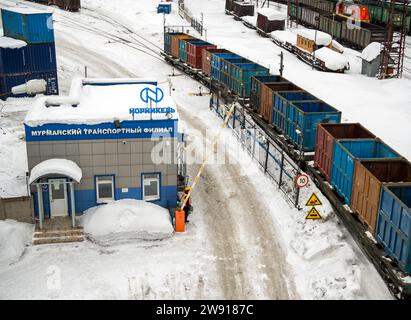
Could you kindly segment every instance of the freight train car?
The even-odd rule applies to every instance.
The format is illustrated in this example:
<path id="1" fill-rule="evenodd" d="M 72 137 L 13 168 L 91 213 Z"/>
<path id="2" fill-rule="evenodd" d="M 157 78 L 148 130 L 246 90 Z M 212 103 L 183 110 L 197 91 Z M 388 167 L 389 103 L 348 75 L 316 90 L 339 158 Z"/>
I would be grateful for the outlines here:
<path id="1" fill-rule="evenodd" d="M 29 1 L 41 4 L 48 5 L 54 5 L 64 10 L 73 12 L 77 12 L 80 10 L 81 6 L 81 1 L 79 0 L 27 0 Z"/>

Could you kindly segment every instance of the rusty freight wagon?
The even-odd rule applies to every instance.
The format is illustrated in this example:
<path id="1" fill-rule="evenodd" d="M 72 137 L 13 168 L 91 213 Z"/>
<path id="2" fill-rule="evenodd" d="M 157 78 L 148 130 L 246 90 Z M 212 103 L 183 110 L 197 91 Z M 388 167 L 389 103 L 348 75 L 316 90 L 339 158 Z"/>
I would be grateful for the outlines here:
<path id="1" fill-rule="evenodd" d="M 242 2 L 237 1 L 233 2 L 233 14 L 236 19 L 238 19 L 244 16 L 254 16 L 254 4 L 250 2 Z"/>
<path id="2" fill-rule="evenodd" d="M 322 123 L 318 125 L 316 133 L 316 144 L 314 162 L 314 166 L 318 169 L 328 182 L 330 182 L 331 176 L 332 160 L 335 141 L 341 139 L 373 139 L 377 137 L 359 123 L 344 123 L 340 124 Z"/>
<path id="3" fill-rule="evenodd" d="M 187 42 L 187 64 L 192 67 L 196 69 L 201 69 L 203 60 L 202 57 L 204 53 L 205 49 L 214 49 L 217 47 L 216 46 L 210 43 L 202 41 L 203 42 Z"/>
<path id="4" fill-rule="evenodd" d="M 278 30 L 284 30 L 286 17 L 284 13 L 266 8 L 258 9 L 257 18 L 257 32 L 262 35 L 267 37 L 269 33 Z"/>
<path id="5" fill-rule="evenodd" d="M 383 185 L 389 185 L 393 183 L 406 182 L 411 184 L 411 164 L 406 160 L 381 160 L 377 161 L 357 161 L 355 165 L 351 203 L 350 208 L 357 213 L 361 221 L 367 225 L 372 234 L 375 234 L 380 200 L 381 189 Z"/>

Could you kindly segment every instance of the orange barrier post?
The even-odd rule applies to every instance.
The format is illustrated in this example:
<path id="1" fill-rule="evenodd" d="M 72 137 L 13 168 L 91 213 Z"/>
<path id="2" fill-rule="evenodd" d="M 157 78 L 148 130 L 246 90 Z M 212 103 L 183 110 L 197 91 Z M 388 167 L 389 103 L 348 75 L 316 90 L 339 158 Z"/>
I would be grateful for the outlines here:
<path id="1" fill-rule="evenodd" d="M 180 233 L 185 232 L 185 214 L 184 210 L 180 211 L 175 210 L 175 231 Z"/>

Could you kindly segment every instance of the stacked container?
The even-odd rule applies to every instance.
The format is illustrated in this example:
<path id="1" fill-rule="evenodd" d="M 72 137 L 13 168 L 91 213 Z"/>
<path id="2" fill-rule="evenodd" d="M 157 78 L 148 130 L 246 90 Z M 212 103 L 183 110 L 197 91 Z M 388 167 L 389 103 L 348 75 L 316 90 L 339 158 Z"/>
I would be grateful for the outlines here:
<path id="1" fill-rule="evenodd" d="M 4 99 L 10 96 L 12 87 L 25 83 L 29 75 L 29 71 L 27 47 L 26 42 L 6 37 L 0 37 L 0 98 Z"/>
<path id="2" fill-rule="evenodd" d="M 199 43 L 197 42 L 188 42 L 187 45 L 187 64 L 192 67 L 196 69 L 201 69 L 203 61 L 202 56 L 203 56 L 206 49 L 214 49 L 217 47 L 216 46 L 210 43 L 203 41 Z"/>
<path id="3" fill-rule="evenodd" d="M 1 12 L 2 16 L 4 35 L 8 37 L 21 40 L 27 43 L 25 50 L 25 62 L 27 66 L 26 74 L 24 78 L 20 75 L 13 85 L 22 84 L 29 80 L 36 79 L 42 79 L 46 81 L 47 85 L 47 89 L 46 94 L 51 95 L 56 95 L 59 93 L 58 86 L 56 56 L 56 52 L 54 38 L 54 31 L 53 27 L 52 14 L 34 9 L 28 8 L 2 8 Z M 5 96 L 11 96 L 11 90 L 5 93 Z"/>
<path id="4" fill-rule="evenodd" d="M 206 49 L 203 51 L 202 60 L 202 72 L 208 77 L 212 76 L 211 75 L 211 71 L 212 67 L 211 62 L 212 64 L 212 56 L 213 54 L 222 53 L 232 53 L 225 49 Z"/>

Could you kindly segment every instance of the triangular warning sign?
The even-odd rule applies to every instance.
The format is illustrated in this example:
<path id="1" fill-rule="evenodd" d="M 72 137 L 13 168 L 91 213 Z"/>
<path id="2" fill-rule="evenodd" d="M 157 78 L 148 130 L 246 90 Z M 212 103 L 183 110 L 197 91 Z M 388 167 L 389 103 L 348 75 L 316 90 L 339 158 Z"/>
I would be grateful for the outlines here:
<path id="1" fill-rule="evenodd" d="M 306 206 L 315 206 L 322 205 L 321 201 L 319 199 L 315 193 L 314 192 L 308 200 L 306 204 Z"/>
<path id="2" fill-rule="evenodd" d="M 311 219 L 315 220 L 318 219 L 322 219 L 321 215 L 319 213 L 315 207 L 311 208 L 311 209 L 306 217 L 306 219 Z"/>

